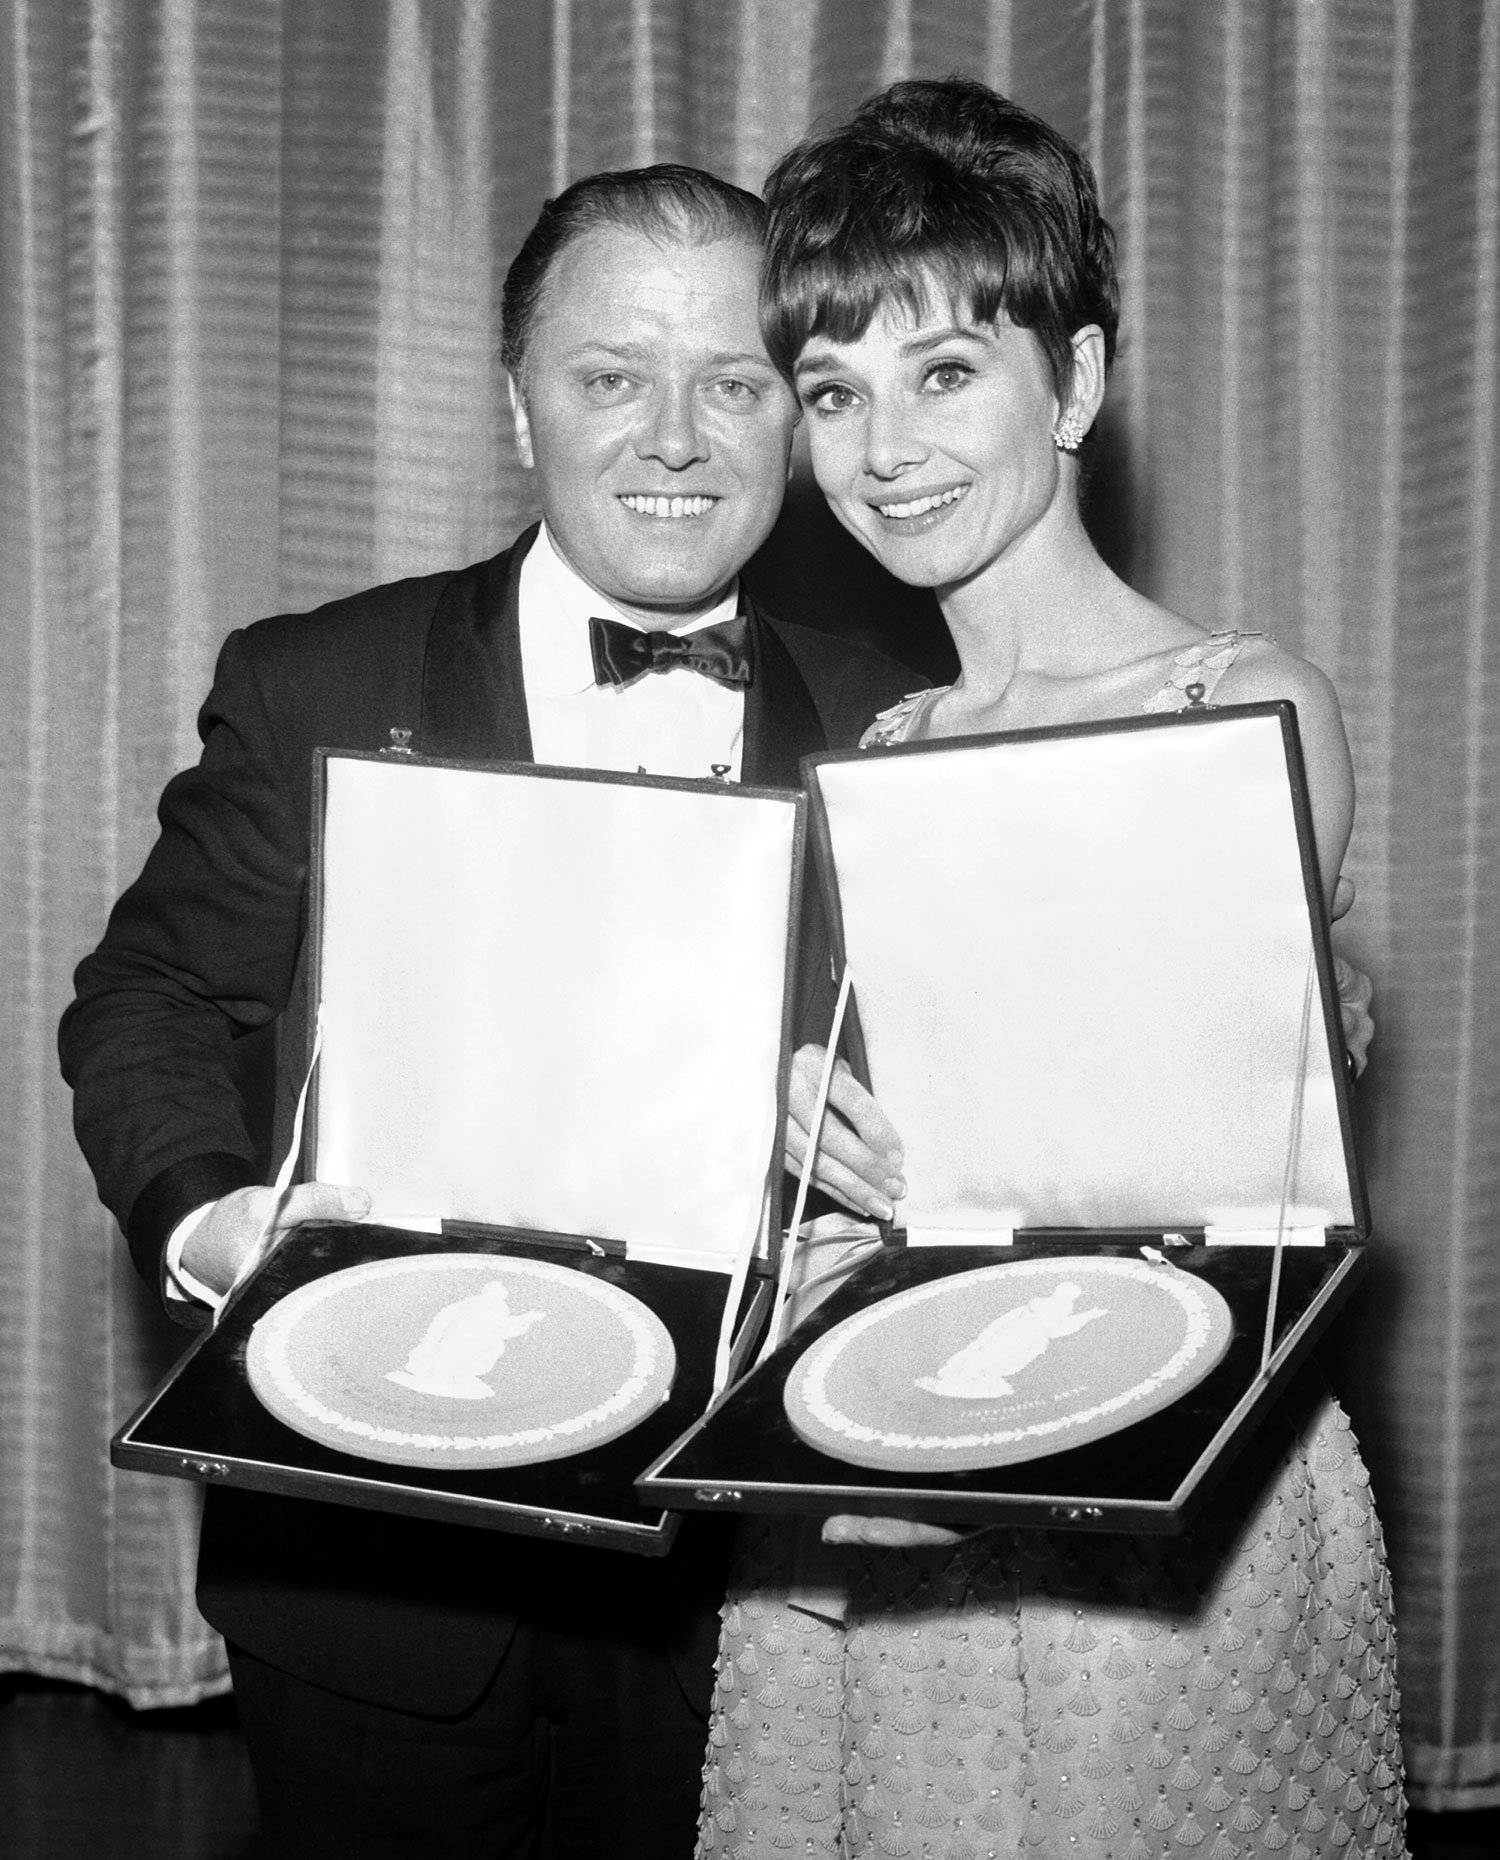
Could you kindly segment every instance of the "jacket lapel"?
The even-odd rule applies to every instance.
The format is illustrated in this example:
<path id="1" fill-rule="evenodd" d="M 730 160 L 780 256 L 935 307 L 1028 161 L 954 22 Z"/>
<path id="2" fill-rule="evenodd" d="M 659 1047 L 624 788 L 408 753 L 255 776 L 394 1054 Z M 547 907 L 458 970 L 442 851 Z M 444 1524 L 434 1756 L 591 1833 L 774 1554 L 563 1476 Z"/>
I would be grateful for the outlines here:
<path id="1" fill-rule="evenodd" d="M 432 617 L 423 668 L 421 714 L 416 750 L 423 755 L 461 760 L 533 760 L 520 650 L 517 596 L 521 564 L 538 528 L 532 525 L 507 552 L 455 575 L 445 588 Z"/>
<path id="2" fill-rule="evenodd" d="M 742 778 L 748 785 L 801 787 L 800 758 L 828 747 L 825 731 L 809 690 L 785 645 L 746 597 L 745 610 L 751 624 L 755 662 L 754 681 L 746 695 Z"/>

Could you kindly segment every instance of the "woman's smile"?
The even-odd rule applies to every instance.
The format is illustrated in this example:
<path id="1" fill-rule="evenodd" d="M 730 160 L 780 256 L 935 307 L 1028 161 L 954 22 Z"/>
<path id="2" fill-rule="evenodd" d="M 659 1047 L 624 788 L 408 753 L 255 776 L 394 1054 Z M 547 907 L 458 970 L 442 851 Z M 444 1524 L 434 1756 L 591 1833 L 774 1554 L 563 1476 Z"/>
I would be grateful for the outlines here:
<path id="1" fill-rule="evenodd" d="M 933 490 L 904 490 L 898 499 L 870 499 L 872 506 L 896 533 L 924 533 L 946 519 L 970 490 L 972 480 Z"/>

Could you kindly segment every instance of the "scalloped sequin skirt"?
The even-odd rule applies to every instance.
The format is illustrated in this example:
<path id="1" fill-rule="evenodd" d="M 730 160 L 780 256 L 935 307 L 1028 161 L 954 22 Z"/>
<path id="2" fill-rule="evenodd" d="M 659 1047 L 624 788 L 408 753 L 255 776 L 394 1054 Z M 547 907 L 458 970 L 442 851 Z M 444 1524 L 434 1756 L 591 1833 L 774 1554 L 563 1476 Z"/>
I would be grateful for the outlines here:
<path id="1" fill-rule="evenodd" d="M 789 1604 L 798 1527 L 787 1521 L 747 1520 L 724 1618 L 700 1823 L 699 1860 L 805 1860 L 833 1856 L 931 1860 L 1096 1860 L 1405 1859 L 1405 1818 L 1389 1576 L 1367 1476 L 1346 1416 L 1320 1387 L 1304 1379 L 1226 1477 L 1194 1527 L 1176 1539 L 994 1530 L 942 1551 L 850 1552 L 843 1625 Z"/>

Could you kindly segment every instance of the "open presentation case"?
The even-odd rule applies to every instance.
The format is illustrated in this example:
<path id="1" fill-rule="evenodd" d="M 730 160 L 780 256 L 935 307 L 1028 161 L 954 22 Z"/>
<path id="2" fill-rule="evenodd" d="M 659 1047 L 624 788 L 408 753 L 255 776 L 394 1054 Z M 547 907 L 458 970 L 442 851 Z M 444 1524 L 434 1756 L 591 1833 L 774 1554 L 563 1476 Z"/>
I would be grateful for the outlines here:
<path id="1" fill-rule="evenodd" d="M 814 842 L 838 955 L 853 984 L 844 1048 L 903 1138 L 907 1187 L 897 1230 L 642 1477 L 651 1501 L 681 1507 L 898 1515 L 932 1521 L 1166 1531 L 1181 1529 L 1363 1271 L 1368 1219 L 1356 1156 L 1335 982 L 1294 709 L 1280 702 L 809 758 Z"/>
<path id="2" fill-rule="evenodd" d="M 319 752 L 315 786 L 312 958 L 315 1036 L 302 1175 L 369 1189 L 368 1220 L 296 1229 L 232 1295 L 216 1322 L 114 1440 L 119 1466 L 662 1554 L 676 1521 L 633 1489 L 639 1470 L 700 1414 L 751 1346 L 775 1270 L 784 1084 L 806 800 L 797 793 L 706 782 Z"/>

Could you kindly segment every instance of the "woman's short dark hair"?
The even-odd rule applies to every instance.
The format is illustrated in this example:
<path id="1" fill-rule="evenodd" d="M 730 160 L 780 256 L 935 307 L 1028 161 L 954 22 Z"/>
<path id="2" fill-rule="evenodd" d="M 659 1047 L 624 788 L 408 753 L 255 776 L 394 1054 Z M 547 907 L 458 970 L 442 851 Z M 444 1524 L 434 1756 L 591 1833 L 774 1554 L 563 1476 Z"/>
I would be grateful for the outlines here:
<path id="1" fill-rule="evenodd" d="M 863 103 L 845 126 L 806 139 L 778 162 L 767 181 L 768 229 L 761 318 L 771 358 L 788 375 L 806 341 L 820 333 L 840 342 L 858 340 L 883 304 L 893 301 L 918 314 L 935 286 L 980 323 L 992 323 L 1001 311 L 1038 337 L 1061 397 L 1071 384 L 1072 337 L 1083 325 L 1098 324 L 1104 333 L 1106 367 L 1113 357 L 1119 315 L 1113 232 L 1100 212 L 1096 179 L 1085 157 L 1045 121 L 972 79 L 902 81 Z"/>
<path id="2" fill-rule="evenodd" d="M 502 293 L 501 354 L 503 363 L 517 379 L 523 371 L 526 347 L 551 267 L 567 245 L 600 226 L 618 226 L 666 243 L 708 244 L 737 238 L 759 248 L 765 235 L 765 207 L 758 197 L 703 170 L 677 164 L 660 164 L 637 169 L 603 172 L 584 177 L 545 203 L 507 273 Z"/>

